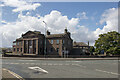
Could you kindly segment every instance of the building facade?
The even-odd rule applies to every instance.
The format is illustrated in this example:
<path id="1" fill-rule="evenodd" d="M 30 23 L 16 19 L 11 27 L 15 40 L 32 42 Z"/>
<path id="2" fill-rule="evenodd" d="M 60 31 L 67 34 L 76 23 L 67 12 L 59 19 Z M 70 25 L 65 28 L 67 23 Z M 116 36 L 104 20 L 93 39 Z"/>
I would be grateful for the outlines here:
<path id="1" fill-rule="evenodd" d="M 26 54 L 41 55 L 57 55 L 61 57 L 67 57 L 72 49 L 73 47 L 73 40 L 71 38 L 70 32 L 66 31 L 68 30 L 66 28 L 63 34 L 50 34 L 49 30 L 48 32 L 47 30 L 47 34 L 46 37 L 43 33 L 42 35 L 39 31 L 29 31 L 24 34 L 22 34 L 21 38 L 15 39 L 17 40 L 13 42 L 13 53 L 18 54 Z"/>
<path id="2" fill-rule="evenodd" d="M 90 45 L 89 47 L 89 43 L 88 41 L 88 45 L 83 42 L 73 42 L 73 46 L 72 53 L 74 53 L 74 55 L 90 55 L 90 50 L 89 52 Z"/>

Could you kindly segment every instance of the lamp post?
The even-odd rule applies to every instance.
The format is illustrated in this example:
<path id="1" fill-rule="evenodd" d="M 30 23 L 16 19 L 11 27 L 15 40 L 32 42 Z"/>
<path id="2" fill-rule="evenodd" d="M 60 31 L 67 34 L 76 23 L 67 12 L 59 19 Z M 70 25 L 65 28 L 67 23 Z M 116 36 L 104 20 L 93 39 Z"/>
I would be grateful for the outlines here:
<path id="1" fill-rule="evenodd" d="M 44 49 L 45 47 L 44 52 L 44 57 L 46 57 L 46 31 L 47 25 L 45 21 L 42 22 L 45 24 L 45 45 Z"/>

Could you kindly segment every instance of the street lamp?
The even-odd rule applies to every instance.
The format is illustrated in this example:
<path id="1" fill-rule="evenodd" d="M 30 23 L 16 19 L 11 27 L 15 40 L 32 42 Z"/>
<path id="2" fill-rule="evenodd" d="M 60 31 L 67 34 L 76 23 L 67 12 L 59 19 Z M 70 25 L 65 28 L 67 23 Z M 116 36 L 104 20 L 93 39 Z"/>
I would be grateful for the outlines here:
<path id="1" fill-rule="evenodd" d="M 44 54 L 44 58 L 46 55 L 46 31 L 47 25 L 45 21 L 42 22 L 45 24 L 45 45 Z"/>

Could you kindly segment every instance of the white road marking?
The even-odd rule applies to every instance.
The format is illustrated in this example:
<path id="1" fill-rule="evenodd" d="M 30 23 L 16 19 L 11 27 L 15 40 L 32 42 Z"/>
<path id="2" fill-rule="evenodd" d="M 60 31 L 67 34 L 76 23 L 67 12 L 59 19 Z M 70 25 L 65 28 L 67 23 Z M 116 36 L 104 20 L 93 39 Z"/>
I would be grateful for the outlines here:
<path id="1" fill-rule="evenodd" d="M 48 63 L 48 65 L 53 65 L 50 63 Z"/>
<path id="2" fill-rule="evenodd" d="M 35 60 L 17 60 L 20 61 L 37 61 Z"/>
<path id="3" fill-rule="evenodd" d="M 112 72 L 104 71 L 105 70 L 96 69 L 96 71 L 102 72 L 115 75 L 120 75 L 120 74 Z"/>
<path id="4" fill-rule="evenodd" d="M 14 76 L 20 80 L 24 80 L 22 77 L 15 73 L 7 69 L 4 68 L 2 69 L 7 71 Z"/>
<path id="5" fill-rule="evenodd" d="M 67 65 L 71 65 L 69 64 L 64 64 Z"/>
<path id="6" fill-rule="evenodd" d="M 24 64 L 26 63 L 22 63 L 20 64 Z"/>
<path id="7" fill-rule="evenodd" d="M 27 67 L 30 69 L 42 72 L 47 73 L 49 72 L 37 66 L 34 67 Z"/>
<path id="8" fill-rule="evenodd" d="M 68 62 L 83 62 L 81 61 L 65 61 Z"/>
<path id="9" fill-rule="evenodd" d="M 36 64 L 34 63 L 29 63 L 32 64 Z"/>

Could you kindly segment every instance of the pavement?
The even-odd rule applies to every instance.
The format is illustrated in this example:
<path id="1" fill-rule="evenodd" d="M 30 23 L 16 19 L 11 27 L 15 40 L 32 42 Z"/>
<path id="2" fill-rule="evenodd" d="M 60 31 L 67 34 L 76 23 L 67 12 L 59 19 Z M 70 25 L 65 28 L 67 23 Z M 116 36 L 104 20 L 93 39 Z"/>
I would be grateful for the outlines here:
<path id="1" fill-rule="evenodd" d="M 115 57 L 101 58 L 37 58 L 23 57 L 1 57 L 0 59 L 17 59 L 30 60 L 119 60 L 120 58 L 119 57 Z"/>
<path id="2" fill-rule="evenodd" d="M 9 58 L 5 59 L 2 59 L 2 68 L 4 68 L 8 70 L 14 74 L 18 76 L 19 79 L 20 77 L 25 79 L 26 78 L 118 78 L 120 75 L 118 72 L 118 68 L 119 68 L 118 64 L 118 60 L 117 59 L 111 60 L 99 60 L 95 59 L 95 60 L 90 59 L 92 60 L 70 59 L 52 59 L 31 59 L 15 58 Z M 7 75 L 6 71 L 3 71 L 3 77 L 7 77 L 9 78 L 11 76 L 11 77 L 15 77 L 13 74 L 13 76 L 9 75 L 7 76 Z"/>
<path id="3" fill-rule="evenodd" d="M 15 73 L 7 69 L 3 68 L 2 69 L 2 80 L 24 80 L 22 77 Z"/>

